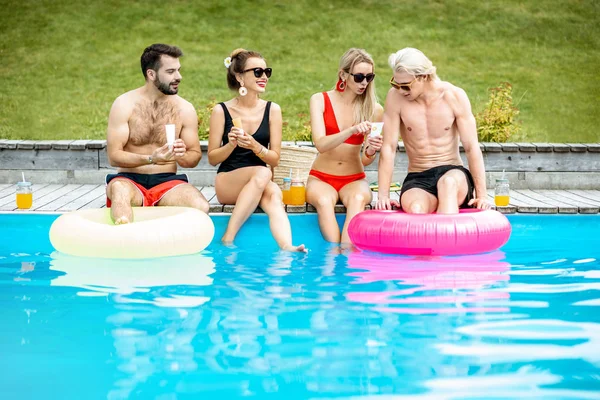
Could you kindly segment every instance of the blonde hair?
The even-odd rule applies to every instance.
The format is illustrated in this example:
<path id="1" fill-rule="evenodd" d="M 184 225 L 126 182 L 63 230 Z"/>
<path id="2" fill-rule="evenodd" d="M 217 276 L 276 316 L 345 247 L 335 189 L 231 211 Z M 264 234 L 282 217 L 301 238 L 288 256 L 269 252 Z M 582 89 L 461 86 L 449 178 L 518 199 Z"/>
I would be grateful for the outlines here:
<path id="1" fill-rule="evenodd" d="M 426 76 L 427 80 L 439 80 L 439 79 L 436 73 L 436 68 L 428 58 L 418 49 L 407 47 L 396 52 L 390 55 L 388 59 L 389 66 L 396 72 L 405 72 L 416 77 L 421 76 Z"/>
<path id="2" fill-rule="evenodd" d="M 230 55 L 231 63 L 227 69 L 227 83 L 229 88 L 234 91 L 239 89 L 241 85 L 236 78 L 236 74 L 241 74 L 245 69 L 246 63 L 248 59 L 253 57 L 260 58 L 264 60 L 263 56 L 259 53 L 255 51 L 250 51 L 240 48 L 239 48 L 232 51 Z"/>
<path id="3" fill-rule="evenodd" d="M 354 122 L 355 124 L 372 119 L 377 101 L 374 81 L 371 81 L 362 95 L 356 97 L 354 101 Z M 349 74 L 351 73 L 355 65 L 362 63 L 367 63 L 373 66 L 373 74 L 374 72 L 374 62 L 372 58 L 365 50 L 356 48 L 351 48 L 341 57 L 339 65 L 338 78 L 341 78 L 341 72 Z"/>

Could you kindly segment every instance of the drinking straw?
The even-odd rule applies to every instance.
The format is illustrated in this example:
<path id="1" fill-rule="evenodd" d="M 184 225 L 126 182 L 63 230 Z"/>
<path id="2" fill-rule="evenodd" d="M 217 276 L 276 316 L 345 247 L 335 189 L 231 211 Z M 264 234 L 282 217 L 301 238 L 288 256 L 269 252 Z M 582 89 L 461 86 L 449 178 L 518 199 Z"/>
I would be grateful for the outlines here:
<path id="1" fill-rule="evenodd" d="M 23 182 L 26 182 L 24 175 L 24 172 L 22 172 L 22 176 Z"/>

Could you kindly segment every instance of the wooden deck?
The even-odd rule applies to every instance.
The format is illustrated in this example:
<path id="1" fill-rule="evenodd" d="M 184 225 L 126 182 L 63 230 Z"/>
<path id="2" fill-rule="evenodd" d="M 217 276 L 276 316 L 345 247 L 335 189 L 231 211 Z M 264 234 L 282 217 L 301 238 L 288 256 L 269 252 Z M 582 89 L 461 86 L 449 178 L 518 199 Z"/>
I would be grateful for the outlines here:
<path id="1" fill-rule="evenodd" d="M 15 201 L 16 185 L 12 184 L 0 184 L 0 212 L 65 212 L 84 209 L 105 207 L 105 185 L 77 184 L 39 184 L 33 186 L 33 205 L 31 209 L 26 211 L 16 209 Z M 499 211 L 506 214 L 520 213 L 557 214 L 598 214 L 600 210 L 600 190 L 511 190 L 510 203 L 508 207 L 498 207 Z M 197 187 L 210 202 L 210 213 L 230 213 L 234 207 L 229 205 L 223 206 L 217 202 L 214 187 Z M 287 212 L 292 213 L 315 212 L 314 207 L 309 206 L 287 206 Z M 337 212 L 346 212 L 342 204 L 335 207 Z M 488 190 L 488 197 L 493 204 L 493 190 Z M 397 192 L 391 195 L 398 200 L 399 193 Z M 378 193 L 373 193 L 375 201 Z"/>

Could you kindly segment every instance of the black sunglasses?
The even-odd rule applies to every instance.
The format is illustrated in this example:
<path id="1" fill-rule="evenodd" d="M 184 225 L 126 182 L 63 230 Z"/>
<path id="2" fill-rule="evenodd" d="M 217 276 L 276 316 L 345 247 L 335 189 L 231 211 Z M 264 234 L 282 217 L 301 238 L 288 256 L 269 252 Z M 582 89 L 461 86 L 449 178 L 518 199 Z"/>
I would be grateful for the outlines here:
<path id="1" fill-rule="evenodd" d="M 258 67 L 256 68 L 248 69 L 241 72 L 245 73 L 251 71 L 253 71 L 255 77 L 258 78 L 262 77 L 263 73 L 268 77 L 266 78 L 270 78 L 272 73 L 272 68 L 262 68 Z"/>
<path id="2" fill-rule="evenodd" d="M 368 84 L 369 83 L 375 78 L 375 74 L 373 73 L 366 74 L 366 75 L 362 73 L 354 74 L 351 73 L 349 74 L 353 76 L 355 82 L 357 83 L 361 83 L 365 79 L 366 79 Z"/>

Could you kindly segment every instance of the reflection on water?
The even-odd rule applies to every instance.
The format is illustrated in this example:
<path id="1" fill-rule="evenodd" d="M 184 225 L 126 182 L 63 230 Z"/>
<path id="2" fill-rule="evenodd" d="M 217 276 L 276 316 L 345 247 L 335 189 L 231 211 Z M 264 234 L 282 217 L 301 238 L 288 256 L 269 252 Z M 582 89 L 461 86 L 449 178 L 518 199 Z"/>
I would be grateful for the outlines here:
<path id="1" fill-rule="evenodd" d="M 389 290 L 365 292 L 352 292 L 347 294 L 348 300 L 375 304 L 378 311 L 387 312 L 419 314 L 430 313 L 474 312 L 508 312 L 509 308 L 488 305 L 495 300 L 509 300 L 509 294 L 501 289 L 497 291 L 486 290 L 495 287 L 506 288 L 509 278 L 508 272 L 510 265 L 504 260 L 504 253 L 500 251 L 486 254 L 456 257 L 410 257 L 381 255 L 367 252 L 355 252 L 350 254 L 348 260 L 348 268 L 364 270 L 348 274 L 357 278 L 352 284 L 367 284 L 375 282 L 399 282 L 404 288 L 396 289 L 397 285 L 390 285 L 396 290 Z"/>
<path id="2" fill-rule="evenodd" d="M 416 258 L 343 251 L 310 233 L 305 239 L 312 251 L 307 255 L 279 252 L 273 243 L 257 247 L 264 226 L 255 222 L 253 230 L 246 230 L 236 248 L 226 248 L 215 242 L 200 255 L 154 260 L 100 260 L 76 258 L 49 252 L 0 254 L 0 301 L 8 324 L 0 332 L 0 373 L 7 379 L 2 391 L 5 398 L 43 399 L 51 389 L 65 395 L 61 398 L 159 399 L 267 397 L 293 399 L 321 398 L 468 399 L 493 398 L 592 399 L 600 390 L 600 274 L 600 253 L 584 239 L 598 234 L 590 228 L 577 227 L 581 239 L 575 247 L 557 249 L 556 230 L 515 225 L 510 243 L 499 252 L 467 257 Z M 527 248 L 544 249 L 532 255 Z M 226 225 L 216 222 L 217 230 Z"/>

